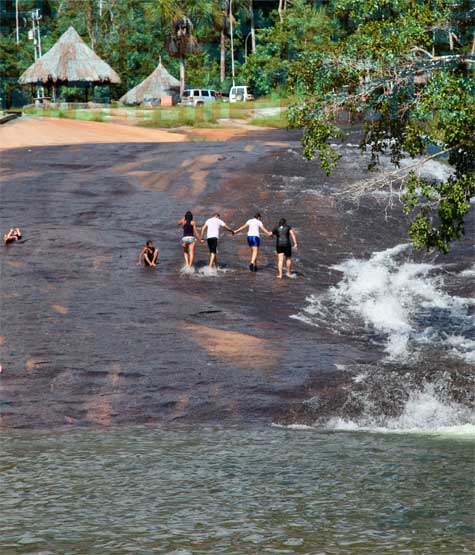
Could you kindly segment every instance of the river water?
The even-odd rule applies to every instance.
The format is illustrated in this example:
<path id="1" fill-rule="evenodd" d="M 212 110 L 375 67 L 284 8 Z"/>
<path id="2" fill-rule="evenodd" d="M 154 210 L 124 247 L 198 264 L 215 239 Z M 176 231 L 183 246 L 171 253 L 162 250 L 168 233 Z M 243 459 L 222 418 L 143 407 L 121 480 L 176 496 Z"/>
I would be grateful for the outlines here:
<path id="1" fill-rule="evenodd" d="M 202 427 L 179 429 L 125 427 L 106 431 L 81 430 L 59 433 L 6 433 L 1 436 L 0 501 L 2 510 L 0 525 L 1 555 L 34 555 L 209 554 L 299 553 L 317 555 L 365 555 L 369 554 L 458 555 L 473 553 L 473 462 L 473 436 L 460 434 L 375 434 L 268 428 L 243 429 Z"/>
<path id="2" fill-rule="evenodd" d="M 1 251 L 0 408 L 1 554 L 244 553 L 379 554 L 462 554 L 471 552 L 475 422 L 473 363 L 475 359 L 473 207 L 467 220 L 467 235 L 446 255 L 415 252 L 407 242 L 407 222 L 397 201 L 389 205 L 387 192 L 368 194 L 356 201 L 341 194 L 345 187 L 371 178 L 351 136 L 339 148 L 344 157 L 332 177 L 324 176 L 317 163 L 302 160 L 298 133 L 264 132 L 226 142 L 197 141 L 160 144 L 79 145 L 3 151 L 0 216 L 2 229 L 18 224 L 26 240 Z M 191 207 L 200 225 L 216 209 L 233 228 L 241 225 L 259 209 L 268 228 L 285 216 L 299 237 L 295 279 L 277 280 L 273 242 L 264 238 L 258 274 L 249 274 L 245 236 L 221 238 L 221 271 L 216 275 L 206 272 L 206 248 L 198 247 L 195 273 L 183 272 L 177 220 Z M 136 267 L 139 249 L 150 237 L 161 250 L 156 272 Z M 434 163 L 428 170 L 433 177 L 447 174 L 446 166 Z"/>

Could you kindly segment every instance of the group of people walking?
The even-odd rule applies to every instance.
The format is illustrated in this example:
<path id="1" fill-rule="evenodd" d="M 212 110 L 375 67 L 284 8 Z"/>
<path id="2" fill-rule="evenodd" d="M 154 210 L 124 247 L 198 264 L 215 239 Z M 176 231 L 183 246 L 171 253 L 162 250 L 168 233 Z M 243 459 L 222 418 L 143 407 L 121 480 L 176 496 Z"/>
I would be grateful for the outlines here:
<path id="1" fill-rule="evenodd" d="M 257 261 L 259 252 L 261 231 L 267 236 L 276 238 L 276 250 L 278 258 L 278 278 L 283 279 L 284 258 L 288 277 L 292 276 L 292 242 L 294 249 L 298 247 L 297 238 L 293 229 L 287 223 L 283 217 L 271 232 L 264 225 L 260 214 L 258 213 L 237 229 L 233 229 L 222 220 L 217 212 L 205 222 L 200 232 L 192 214 L 189 210 L 177 224 L 183 228 L 183 235 L 181 239 L 186 268 L 193 268 L 195 257 L 195 247 L 197 242 L 204 243 L 206 237 L 209 253 L 209 269 L 218 268 L 218 243 L 222 227 L 234 236 L 247 228 L 247 241 L 250 251 L 250 259 L 249 270 L 257 273 Z M 142 260 L 146 266 L 152 267 L 156 266 L 159 251 L 153 245 L 153 241 L 147 241 L 146 245 L 141 251 L 138 264 L 140 265 Z"/>

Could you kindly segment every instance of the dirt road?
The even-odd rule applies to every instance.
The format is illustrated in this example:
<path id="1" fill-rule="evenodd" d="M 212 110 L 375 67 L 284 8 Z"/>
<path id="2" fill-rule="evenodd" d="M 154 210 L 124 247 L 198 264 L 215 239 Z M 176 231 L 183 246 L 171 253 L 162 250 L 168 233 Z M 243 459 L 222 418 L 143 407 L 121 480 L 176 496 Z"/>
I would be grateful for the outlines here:
<path id="1" fill-rule="evenodd" d="M 130 143 L 180 142 L 186 140 L 186 136 L 179 134 L 157 129 L 151 129 L 106 123 L 64 119 L 31 117 L 25 116 L 0 126 L 0 150 L 7 149 L 40 146 L 95 143 L 101 144 L 123 142 L 125 136 Z"/>

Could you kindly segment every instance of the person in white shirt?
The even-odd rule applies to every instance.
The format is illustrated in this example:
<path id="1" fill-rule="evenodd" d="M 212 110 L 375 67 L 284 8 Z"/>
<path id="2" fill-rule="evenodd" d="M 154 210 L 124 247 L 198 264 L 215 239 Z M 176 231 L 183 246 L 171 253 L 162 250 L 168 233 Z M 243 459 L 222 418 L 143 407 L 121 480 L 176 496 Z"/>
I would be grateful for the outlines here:
<path id="1" fill-rule="evenodd" d="M 247 240 L 249 248 L 251 249 L 251 258 L 249 266 L 250 271 L 257 272 L 257 260 L 260 244 L 260 229 L 271 238 L 273 233 L 266 229 L 261 220 L 261 216 L 258 212 L 254 218 L 250 219 L 242 226 L 233 232 L 236 234 L 245 229 L 248 228 Z"/>
<path id="2" fill-rule="evenodd" d="M 221 219 L 219 213 L 215 213 L 212 218 L 209 218 L 205 223 L 201 231 L 201 243 L 204 243 L 204 237 L 206 232 L 207 243 L 210 252 L 209 269 L 212 269 L 214 264 L 218 270 L 217 250 L 220 231 L 222 227 L 234 235 L 234 231 Z"/>

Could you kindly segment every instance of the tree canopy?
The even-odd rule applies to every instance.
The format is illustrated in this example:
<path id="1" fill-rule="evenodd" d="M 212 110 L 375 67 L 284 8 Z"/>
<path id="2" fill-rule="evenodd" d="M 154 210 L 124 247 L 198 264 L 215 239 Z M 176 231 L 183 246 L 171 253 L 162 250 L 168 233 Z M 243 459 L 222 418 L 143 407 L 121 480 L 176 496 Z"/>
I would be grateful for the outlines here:
<path id="1" fill-rule="evenodd" d="M 407 214 L 413 216 L 409 234 L 416 247 L 435 248 L 447 252 L 452 241 L 460 238 L 464 231 L 464 220 L 475 192 L 475 6 L 470 2 L 451 0 L 440 1 L 384 0 L 360 2 L 356 0 L 340 0 L 329 3 L 327 14 L 339 22 L 341 33 L 330 49 L 314 51 L 304 50 L 289 70 L 289 86 L 299 97 L 288 116 L 294 126 L 306 128 L 303 140 L 304 154 L 307 158 L 319 157 L 323 167 L 329 174 L 340 156 L 330 145 L 329 140 L 342 134 L 335 122 L 342 109 L 362 118 L 364 127 L 361 149 L 371 153 L 370 167 L 378 166 L 382 155 L 388 155 L 397 169 L 366 183 L 362 190 L 353 193 L 370 191 L 376 188 L 397 186 Z M 425 162 L 435 158 L 445 159 L 451 168 L 451 175 L 446 179 L 438 180 L 421 177 L 419 171 Z M 414 163 L 400 168 L 401 160 L 407 157 L 415 159 Z"/>

